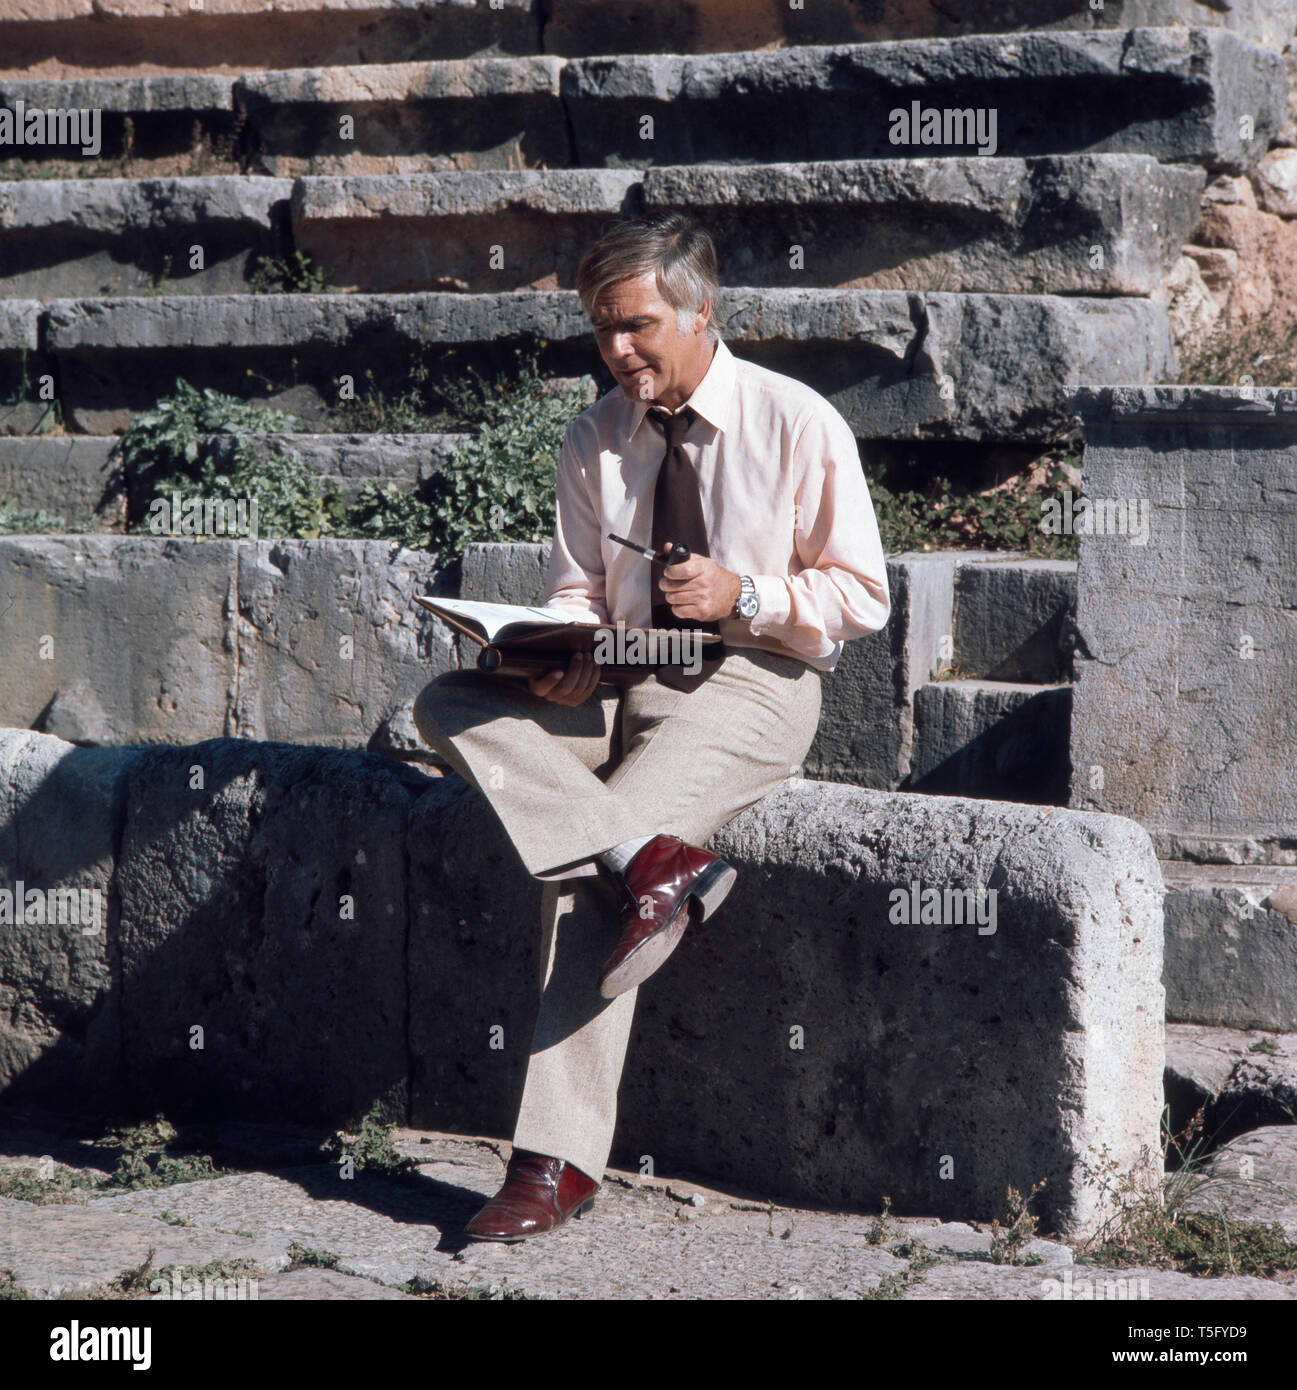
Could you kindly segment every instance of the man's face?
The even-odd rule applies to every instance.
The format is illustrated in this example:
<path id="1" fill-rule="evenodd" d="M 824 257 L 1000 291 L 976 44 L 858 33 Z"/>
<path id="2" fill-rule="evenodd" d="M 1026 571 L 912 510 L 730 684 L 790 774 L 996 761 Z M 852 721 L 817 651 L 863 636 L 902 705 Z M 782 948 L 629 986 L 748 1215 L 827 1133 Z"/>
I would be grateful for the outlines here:
<path id="1" fill-rule="evenodd" d="M 603 360 L 628 396 L 656 402 L 674 408 L 686 401 L 708 368 L 713 349 L 705 331 L 709 309 L 699 316 L 691 331 L 682 336 L 677 331 L 677 313 L 661 296 L 652 271 L 642 276 L 621 281 L 606 288 L 595 303 L 593 321 L 596 339 Z"/>

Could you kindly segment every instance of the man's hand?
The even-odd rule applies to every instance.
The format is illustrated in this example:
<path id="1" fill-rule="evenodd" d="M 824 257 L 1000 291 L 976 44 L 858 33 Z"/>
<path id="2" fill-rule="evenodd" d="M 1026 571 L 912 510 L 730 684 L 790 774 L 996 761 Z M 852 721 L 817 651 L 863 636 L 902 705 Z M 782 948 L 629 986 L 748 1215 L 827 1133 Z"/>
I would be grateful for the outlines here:
<path id="1" fill-rule="evenodd" d="M 730 617 L 741 592 L 740 576 L 725 569 L 709 557 L 693 555 L 689 560 L 664 568 L 661 579 L 661 587 L 675 615 L 681 619 L 697 621 L 712 621 Z M 667 542 L 660 554 L 668 554 L 673 542 Z"/>
<path id="2" fill-rule="evenodd" d="M 528 685 L 533 694 L 564 705 L 577 706 L 584 703 L 594 691 L 600 680 L 600 667 L 595 661 L 592 653 L 578 652 L 572 653 L 566 670 L 556 669 L 529 678 Z"/>

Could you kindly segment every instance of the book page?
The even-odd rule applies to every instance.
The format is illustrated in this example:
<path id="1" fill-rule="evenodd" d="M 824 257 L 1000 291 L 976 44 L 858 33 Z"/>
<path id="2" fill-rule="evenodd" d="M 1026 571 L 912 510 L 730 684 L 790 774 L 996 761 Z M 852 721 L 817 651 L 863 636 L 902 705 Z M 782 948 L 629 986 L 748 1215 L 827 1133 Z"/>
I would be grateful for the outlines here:
<path id="1" fill-rule="evenodd" d="M 493 642 L 513 627 L 564 626 L 574 623 L 597 626 L 597 619 L 553 607 L 516 605 L 437 597 L 433 598 L 421 597 L 422 604 L 434 611 L 442 609 L 464 622 L 479 627 L 487 642 Z"/>

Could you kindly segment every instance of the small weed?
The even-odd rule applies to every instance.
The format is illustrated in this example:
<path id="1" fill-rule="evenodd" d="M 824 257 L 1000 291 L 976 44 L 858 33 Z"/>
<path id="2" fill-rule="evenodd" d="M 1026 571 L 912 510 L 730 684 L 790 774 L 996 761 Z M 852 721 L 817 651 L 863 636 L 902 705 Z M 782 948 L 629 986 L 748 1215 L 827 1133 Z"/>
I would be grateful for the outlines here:
<path id="1" fill-rule="evenodd" d="M 332 292 L 327 282 L 327 273 L 299 249 L 284 258 L 259 257 L 249 278 L 249 289 L 255 294 L 299 293 L 312 294 Z"/>
<path id="2" fill-rule="evenodd" d="M 992 1221 L 990 1255 L 991 1262 L 999 1264 L 1024 1265 L 1042 1263 L 1040 1255 L 1028 1255 L 1025 1250 L 1036 1234 L 1037 1219 L 1029 1210 L 1031 1202 L 1047 1183 L 1043 1179 L 1033 1185 L 1026 1197 L 1010 1185 L 1007 1190 L 1007 1224 L 1002 1227 L 998 1219 Z"/>
<path id="3" fill-rule="evenodd" d="M 389 1177 L 396 1177 L 407 1173 L 416 1166 L 415 1160 L 398 1154 L 392 1142 L 393 1123 L 381 1121 L 379 1107 L 377 1103 L 363 1119 L 358 1133 L 354 1138 L 340 1131 L 334 1134 L 326 1143 L 327 1150 L 335 1155 L 339 1164 L 350 1159 L 354 1168 Z"/>
<path id="4" fill-rule="evenodd" d="M 869 1244 L 876 1246 L 885 1242 L 891 1236 L 891 1200 L 889 1195 L 884 1194 L 882 1200 L 883 1206 L 881 1215 L 874 1219 L 866 1235 L 866 1239 Z"/>
<path id="5" fill-rule="evenodd" d="M 15 1301 L 32 1299 L 32 1295 L 19 1284 L 16 1276 L 11 1269 L 0 1269 L 0 1301 Z"/>
<path id="6" fill-rule="evenodd" d="M 1270 1055 L 1277 1055 L 1280 1050 L 1275 1040 L 1269 1036 L 1251 1043 L 1248 1049 L 1249 1053 L 1256 1053 Z"/>
<path id="7" fill-rule="evenodd" d="M 1164 1124 L 1164 1155 L 1173 1148 L 1179 1165 L 1163 1182 L 1140 1182 L 1103 1149 L 1096 1163 L 1086 1165 L 1088 1181 L 1098 1188 L 1102 1200 L 1112 1208 L 1112 1215 L 1078 1251 L 1078 1260 L 1103 1266 L 1140 1265 L 1169 1269 L 1200 1276 L 1247 1275 L 1262 1277 L 1297 1268 L 1297 1246 L 1287 1240 L 1281 1225 L 1235 1220 L 1218 1209 L 1209 1213 L 1198 1209 L 1214 1188 L 1227 1182 L 1223 1176 L 1204 1171 L 1210 1156 L 1202 1136 L 1203 1112 L 1200 1108 L 1179 1135 L 1171 1134 Z"/>
<path id="8" fill-rule="evenodd" d="M 289 1262 L 288 1270 L 304 1268 L 319 1268 L 334 1269 L 341 1260 L 341 1255 L 331 1252 L 308 1248 L 294 1241 L 288 1248 Z"/>
<path id="9" fill-rule="evenodd" d="M 173 1226 L 192 1227 L 196 1224 L 193 1221 L 171 1212 L 166 1211 L 157 1214 L 157 1219 Z"/>

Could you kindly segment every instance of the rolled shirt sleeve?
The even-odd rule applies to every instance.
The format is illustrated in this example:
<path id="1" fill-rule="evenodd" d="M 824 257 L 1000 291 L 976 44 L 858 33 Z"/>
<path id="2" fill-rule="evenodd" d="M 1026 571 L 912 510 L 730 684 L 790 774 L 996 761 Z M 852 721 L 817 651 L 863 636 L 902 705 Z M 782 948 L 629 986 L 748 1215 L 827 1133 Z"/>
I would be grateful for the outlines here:
<path id="1" fill-rule="evenodd" d="M 841 417 L 820 410 L 811 414 L 794 447 L 793 460 L 797 475 L 793 533 L 797 566 L 788 573 L 751 575 L 761 605 L 749 627 L 753 636 L 770 637 L 805 657 L 821 660 L 831 655 L 836 644 L 882 629 L 891 613 L 885 561 L 876 518 L 853 433 Z"/>

